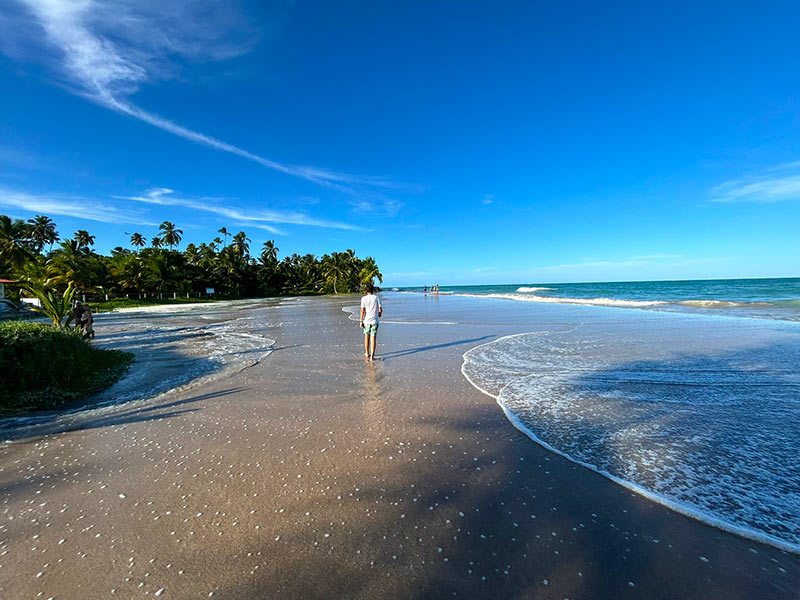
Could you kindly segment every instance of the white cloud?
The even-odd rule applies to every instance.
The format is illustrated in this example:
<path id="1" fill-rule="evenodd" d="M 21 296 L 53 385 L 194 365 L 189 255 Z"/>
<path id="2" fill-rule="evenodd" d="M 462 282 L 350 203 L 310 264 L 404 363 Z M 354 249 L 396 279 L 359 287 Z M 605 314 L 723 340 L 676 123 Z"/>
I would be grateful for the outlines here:
<path id="1" fill-rule="evenodd" d="M 778 165 L 764 171 L 765 174 L 727 181 L 713 189 L 711 193 L 713 202 L 747 202 L 770 203 L 795 200 L 800 200 L 800 161 Z"/>
<path id="2" fill-rule="evenodd" d="M 304 213 L 292 211 L 282 211 L 258 209 L 252 210 L 230 205 L 229 203 L 223 204 L 221 200 L 212 198 L 187 198 L 174 195 L 174 191 L 167 188 L 154 188 L 138 196 L 119 196 L 118 198 L 149 204 L 168 206 L 177 206 L 219 215 L 241 223 L 251 224 L 255 227 L 277 234 L 282 234 L 280 230 L 269 223 L 287 224 L 356 231 L 362 230 L 359 227 L 336 221 L 315 218 Z"/>
<path id="3" fill-rule="evenodd" d="M 645 261 L 654 260 L 673 260 L 682 258 L 682 255 L 676 254 L 657 253 L 655 254 L 632 256 L 630 260 L 641 260 Z"/>
<path id="4" fill-rule="evenodd" d="M 389 216 L 395 216 L 400 209 L 404 206 L 404 203 L 388 198 L 382 196 L 378 194 L 374 194 L 367 197 L 357 198 L 350 201 L 349 203 L 356 211 L 364 213 L 384 213 Z"/>
<path id="5" fill-rule="evenodd" d="M 158 224 L 146 219 L 136 212 L 123 210 L 119 208 L 94 199 L 75 196 L 51 195 L 44 196 L 0 188 L 0 206 L 10 210 L 16 209 L 35 214 L 62 215 L 104 223 L 127 223 L 131 224 L 153 226 Z"/>
<path id="6" fill-rule="evenodd" d="M 45 60 L 65 77 L 70 91 L 101 105 L 193 142 L 255 162 L 270 169 L 348 193 L 355 193 L 360 188 L 396 188 L 400 186 L 381 177 L 359 176 L 308 166 L 283 164 L 186 127 L 141 108 L 130 101 L 130 97 L 145 83 L 172 76 L 180 60 L 221 60 L 244 53 L 252 46 L 254 35 L 227 2 L 194 0 L 102 0 L 19 0 L 27 9 L 28 15 L 11 14 L 6 6 L 0 20 L 4 31 L 25 33 L 7 36 L 2 45 L 3 52 L 15 58 L 43 57 L 39 34 L 32 36 L 31 16 L 44 32 L 46 40 L 58 51 Z"/>
<path id="7" fill-rule="evenodd" d="M 620 260 L 597 260 L 541 266 L 531 269 L 530 274 L 540 273 L 585 271 L 587 269 L 595 270 L 599 269 L 610 272 L 637 267 L 682 267 L 699 264 L 719 262 L 719 258 L 685 258 L 681 255 L 655 254 L 653 255 L 635 256 Z"/>

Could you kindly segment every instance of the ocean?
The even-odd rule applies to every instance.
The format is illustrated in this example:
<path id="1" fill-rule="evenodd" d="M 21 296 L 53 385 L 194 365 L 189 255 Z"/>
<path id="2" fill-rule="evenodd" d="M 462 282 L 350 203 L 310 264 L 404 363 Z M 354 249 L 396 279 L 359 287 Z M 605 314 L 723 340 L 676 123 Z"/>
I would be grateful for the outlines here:
<path id="1" fill-rule="evenodd" d="M 575 283 L 529 283 L 502 285 L 458 286 L 444 286 L 440 288 L 440 293 L 449 294 L 488 296 L 530 302 L 609 306 L 683 312 L 723 313 L 739 316 L 788 320 L 800 320 L 800 278 L 779 278 L 775 279 L 745 279 L 666 281 Z M 422 292 L 422 287 L 401 288 L 401 291 Z"/>
<path id="2" fill-rule="evenodd" d="M 734 533 L 800 554 L 800 385 L 800 279 L 746 280 L 481 286 L 442 287 L 439 295 L 408 293 L 385 294 L 384 304 L 396 322 L 422 322 L 489 327 L 497 332 L 496 338 L 465 351 L 461 372 L 472 385 L 496 400 L 512 424 L 539 444 L 642 495 L 682 513 Z"/>

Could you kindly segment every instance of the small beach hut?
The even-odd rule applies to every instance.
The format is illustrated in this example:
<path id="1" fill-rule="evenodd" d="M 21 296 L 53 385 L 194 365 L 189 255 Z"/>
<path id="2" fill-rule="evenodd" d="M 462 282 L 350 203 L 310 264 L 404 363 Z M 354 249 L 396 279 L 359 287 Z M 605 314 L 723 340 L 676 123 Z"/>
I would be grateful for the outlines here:
<path id="1" fill-rule="evenodd" d="M 14 305 L 10 304 L 5 301 L 5 288 L 6 284 L 14 284 L 19 282 L 15 280 L 0 279 L 0 317 L 6 308 L 7 310 Z"/>
<path id="2" fill-rule="evenodd" d="M 18 283 L 18 281 L 14 280 L 0 279 L 0 300 L 5 299 L 5 284 L 9 284 Z"/>

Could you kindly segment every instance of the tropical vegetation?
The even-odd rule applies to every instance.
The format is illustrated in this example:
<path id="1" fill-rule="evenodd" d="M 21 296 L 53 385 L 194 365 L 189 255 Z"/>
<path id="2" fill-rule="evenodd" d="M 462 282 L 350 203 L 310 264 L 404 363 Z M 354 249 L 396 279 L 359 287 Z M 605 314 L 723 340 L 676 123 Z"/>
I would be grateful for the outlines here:
<path id="1" fill-rule="evenodd" d="M 207 288 L 213 288 L 215 298 L 226 298 L 359 292 L 369 283 L 381 283 L 383 278 L 374 258 L 360 259 L 352 249 L 318 256 L 310 254 L 279 257 L 279 249 L 271 239 L 255 252 L 251 247 L 252 241 L 243 230 L 233 234 L 224 226 L 217 231 L 222 236 L 199 244 L 191 243 L 180 249 L 184 232 L 172 222 L 164 221 L 155 232 L 126 234 L 129 247 L 117 246 L 107 256 L 94 251 L 95 237 L 86 230 L 79 230 L 70 237 L 62 237 L 49 217 L 38 215 L 26 221 L 0 215 L 0 277 L 21 282 L 15 292 L 39 297 L 42 305 L 63 303 L 66 291 L 91 300 L 125 297 L 133 299 L 169 298 L 204 295 Z"/>
<path id="2" fill-rule="evenodd" d="M 83 340 L 79 331 L 53 327 L 46 324 L 24 321 L 10 321 L 0 324 L 0 364 L 3 374 L 0 389 L 0 416 L 8 416 L 36 410 L 51 409 L 73 402 L 109 386 L 123 375 L 133 360 L 133 355 L 126 352 L 94 348 Z"/>

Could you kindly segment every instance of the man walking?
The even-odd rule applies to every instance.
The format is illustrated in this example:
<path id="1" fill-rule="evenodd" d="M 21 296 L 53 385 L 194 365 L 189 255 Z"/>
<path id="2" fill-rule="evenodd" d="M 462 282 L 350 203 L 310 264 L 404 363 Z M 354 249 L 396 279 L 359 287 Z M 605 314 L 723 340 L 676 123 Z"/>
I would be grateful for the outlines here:
<path id="1" fill-rule="evenodd" d="M 370 282 L 366 288 L 367 294 L 361 298 L 360 322 L 364 335 L 365 358 L 371 360 L 375 360 L 375 354 L 377 333 L 379 325 L 379 319 L 382 315 L 382 307 L 379 299 L 375 294 L 374 285 Z"/>

